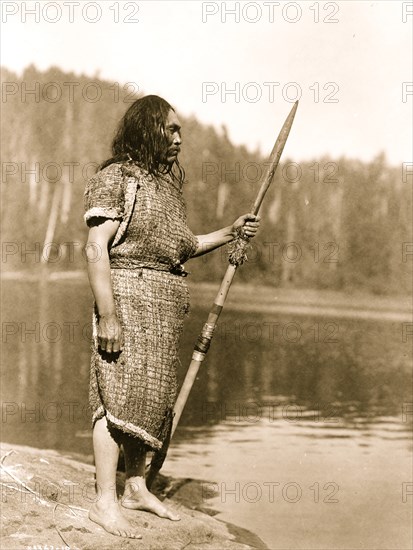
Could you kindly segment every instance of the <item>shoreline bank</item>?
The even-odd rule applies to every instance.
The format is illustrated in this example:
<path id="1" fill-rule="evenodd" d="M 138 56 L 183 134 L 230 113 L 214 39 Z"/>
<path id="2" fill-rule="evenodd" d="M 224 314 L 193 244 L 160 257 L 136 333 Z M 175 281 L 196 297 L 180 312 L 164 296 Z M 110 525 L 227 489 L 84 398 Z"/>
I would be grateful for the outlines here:
<path id="1" fill-rule="evenodd" d="M 143 539 L 125 539 L 111 535 L 88 519 L 87 510 L 95 499 L 94 467 L 75 456 L 54 451 L 1 443 L 2 530 L 1 549 L 13 550 L 45 547 L 96 550 L 114 548 L 118 549 L 163 550 L 167 548 L 171 550 L 193 549 L 210 550 L 243 550 L 266 547 L 258 536 L 240 527 L 222 522 L 214 517 L 215 512 L 204 503 L 208 495 L 203 494 L 203 481 L 191 479 L 176 479 L 159 475 L 154 491 L 160 499 L 168 499 L 168 506 L 181 515 L 181 522 L 171 522 L 149 513 L 125 510 L 125 515 L 138 529 Z M 124 482 L 124 473 L 118 472 L 117 489 L 122 490 Z"/>

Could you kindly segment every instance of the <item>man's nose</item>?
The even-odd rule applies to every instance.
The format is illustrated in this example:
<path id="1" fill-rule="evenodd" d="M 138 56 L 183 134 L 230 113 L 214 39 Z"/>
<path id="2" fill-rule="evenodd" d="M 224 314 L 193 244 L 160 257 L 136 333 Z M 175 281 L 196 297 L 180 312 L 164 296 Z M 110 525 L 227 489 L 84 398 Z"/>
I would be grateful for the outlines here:
<path id="1" fill-rule="evenodd" d="M 177 131 L 174 136 L 173 143 L 177 145 L 180 145 L 182 142 L 182 140 L 180 135 Z"/>

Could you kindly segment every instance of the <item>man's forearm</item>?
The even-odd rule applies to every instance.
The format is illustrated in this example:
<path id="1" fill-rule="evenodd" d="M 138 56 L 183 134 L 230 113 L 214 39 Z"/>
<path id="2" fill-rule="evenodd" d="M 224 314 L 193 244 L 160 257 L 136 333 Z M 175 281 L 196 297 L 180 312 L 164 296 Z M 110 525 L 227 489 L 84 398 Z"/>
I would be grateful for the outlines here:
<path id="1" fill-rule="evenodd" d="M 198 246 L 193 256 L 194 257 L 202 255 L 211 251 L 229 242 L 234 239 L 233 226 L 231 225 L 211 233 L 204 235 L 197 235 L 198 242 Z"/>
<path id="2" fill-rule="evenodd" d="M 100 316 L 107 316 L 116 313 L 111 280 L 109 256 L 107 249 L 102 249 L 102 253 L 98 260 L 92 261 L 88 257 L 88 263 L 87 267 L 89 279 L 92 290 L 98 310 Z"/>

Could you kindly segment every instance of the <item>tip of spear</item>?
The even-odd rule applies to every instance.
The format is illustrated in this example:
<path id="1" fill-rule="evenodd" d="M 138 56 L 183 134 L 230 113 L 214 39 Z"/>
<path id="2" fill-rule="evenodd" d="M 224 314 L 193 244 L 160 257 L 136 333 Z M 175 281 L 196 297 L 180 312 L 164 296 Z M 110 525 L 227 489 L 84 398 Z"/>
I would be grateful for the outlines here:
<path id="1" fill-rule="evenodd" d="M 297 99 L 294 103 L 289 115 L 289 117 L 294 118 L 298 107 L 299 102 Z"/>
<path id="2" fill-rule="evenodd" d="M 293 105 L 287 118 L 286 122 L 286 124 L 288 120 L 291 126 L 292 122 L 298 107 L 299 102 L 300 101 L 296 100 Z"/>

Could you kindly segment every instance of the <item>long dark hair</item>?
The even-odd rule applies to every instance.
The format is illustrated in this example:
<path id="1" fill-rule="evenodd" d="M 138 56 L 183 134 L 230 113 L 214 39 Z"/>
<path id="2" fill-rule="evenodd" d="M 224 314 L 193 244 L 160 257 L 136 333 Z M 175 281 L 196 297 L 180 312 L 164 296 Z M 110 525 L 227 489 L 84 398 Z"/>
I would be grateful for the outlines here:
<path id="1" fill-rule="evenodd" d="M 112 143 L 112 157 L 103 162 L 100 166 L 100 170 L 115 162 L 130 161 L 135 161 L 150 174 L 156 176 L 161 174 L 168 173 L 181 185 L 184 183 L 185 173 L 177 158 L 171 167 L 162 164 L 168 144 L 165 135 L 165 125 L 170 110 L 175 111 L 167 101 L 157 95 L 149 95 L 138 99 L 128 108 L 121 120 Z"/>

